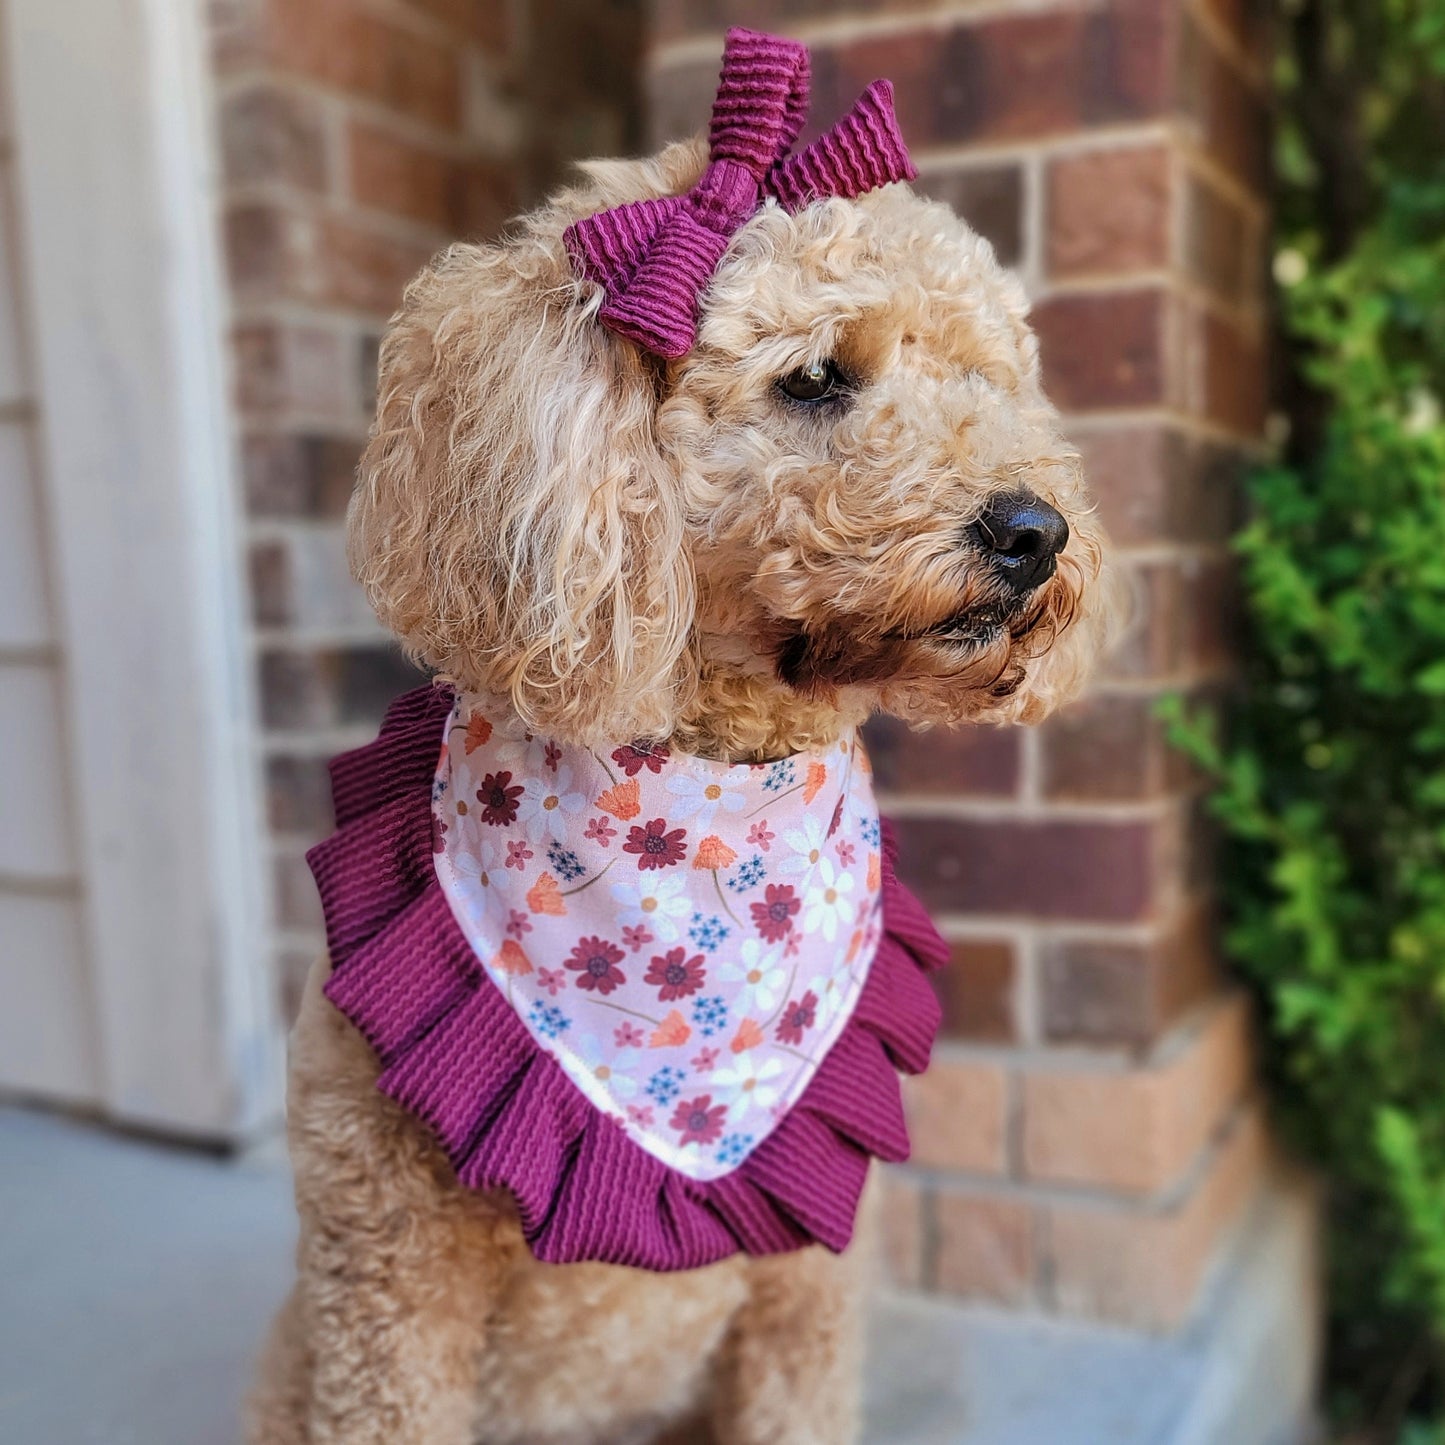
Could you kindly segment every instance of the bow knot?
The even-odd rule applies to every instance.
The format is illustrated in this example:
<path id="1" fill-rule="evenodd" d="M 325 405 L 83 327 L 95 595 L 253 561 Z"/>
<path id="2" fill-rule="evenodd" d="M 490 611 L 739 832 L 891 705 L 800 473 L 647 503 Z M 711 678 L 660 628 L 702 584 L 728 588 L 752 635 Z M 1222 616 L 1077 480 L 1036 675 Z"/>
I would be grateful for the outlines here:
<path id="1" fill-rule="evenodd" d="M 890 82 L 873 81 L 842 121 L 799 153 L 790 153 L 806 119 L 809 89 L 809 56 L 802 44 L 736 27 L 728 32 L 719 84 L 709 127 L 710 164 L 687 194 L 628 203 L 580 220 L 569 227 L 564 240 L 577 271 L 607 291 L 599 318 L 607 327 L 667 359 L 683 356 L 695 343 L 699 301 L 732 236 L 770 196 L 792 212 L 825 195 L 849 199 L 882 185 L 916 176 L 897 125 Z"/>

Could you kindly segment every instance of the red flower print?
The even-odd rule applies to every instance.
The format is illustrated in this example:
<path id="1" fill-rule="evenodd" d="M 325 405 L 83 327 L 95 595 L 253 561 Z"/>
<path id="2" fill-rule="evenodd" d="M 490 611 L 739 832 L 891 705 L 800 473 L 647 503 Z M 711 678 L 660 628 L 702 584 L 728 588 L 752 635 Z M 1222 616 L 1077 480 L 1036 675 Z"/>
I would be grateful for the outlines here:
<path id="1" fill-rule="evenodd" d="M 579 975 L 575 981 L 579 988 L 589 991 L 595 990 L 605 996 L 625 982 L 625 974 L 615 966 L 624 959 L 624 953 L 609 941 L 596 936 L 580 938 L 563 967 Z"/>
<path id="2" fill-rule="evenodd" d="M 519 938 L 531 931 L 533 926 L 530 919 L 526 913 L 515 909 L 510 909 L 508 922 L 506 928 L 507 934 L 515 938 Z"/>
<path id="3" fill-rule="evenodd" d="M 818 999 L 812 991 L 808 991 L 801 1000 L 789 1001 L 776 1028 L 776 1037 L 782 1043 L 794 1046 L 801 1044 L 804 1032 L 814 1025 Z"/>
<path id="4" fill-rule="evenodd" d="M 527 861 L 533 857 L 534 853 L 523 840 L 510 840 L 507 845 L 507 856 L 505 862 L 505 866 L 523 870 Z"/>
<path id="5" fill-rule="evenodd" d="M 704 1046 L 691 1061 L 691 1066 L 701 1072 L 710 1072 L 715 1068 L 719 1057 L 719 1049 Z"/>
<path id="6" fill-rule="evenodd" d="M 604 817 L 594 817 L 589 820 L 584 833 L 585 838 L 597 842 L 603 847 L 607 847 L 611 839 L 617 835 L 617 830 L 611 826 L 610 822 Z"/>
<path id="7" fill-rule="evenodd" d="M 502 771 L 497 773 L 485 775 L 475 797 L 483 804 L 482 821 L 491 826 L 508 826 L 515 821 L 518 801 L 525 790 L 521 785 L 513 785 L 511 771 Z"/>
<path id="8" fill-rule="evenodd" d="M 612 751 L 612 758 L 629 778 L 636 776 L 644 767 L 654 774 L 660 773 L 663 763 L 671 754 L 667 746 L 650 744 L 646 742 L 637 742 Z"/>
<path id="9" fill-rule="evenodd" d="M 640 1106 L 631 1104 L 627 1109 L 627 1118 L 640 1128 L 647 1128 L 652 1125 L 654 1116 L 652 1107 L 648 1105 Z"/>
<path id="10" fill-rule="evenodd" d="M 792 885 L 780 884 L 769 884 L 765 891 L 765 902 L 753 902 L 750 906 L 754 923 L 763 939 L 769 942 L 776 942 L 786 937 L 793 929 L 793 917 L 801 910 L 801 900 L 797 898 Z"/>
<path id="11" fill-rule="evenodd" d="M 468 756 L 477 748 L 486 744 L 492 734 L 492 725 L 481 713 L 474 713 L 469 720 L 465 736 L 464 751 Z"/>
<path id="12" fill-rule="evenodd" d="M 639 870 L 657 870 L 682 862 L 686 852 L 685 838 L 686 830 L 682 828 L 666 831 L 666 820 L 659 818 L 647 823 L 645 827 L 631 826 L 628 840 L 623 846 L 623 851 L 637 855 Z"/>
<path id="13" fill-rule="evenodd" d="M 641 1048 L 645 1042 L 645 1034 L 637 1025 L 630 1022 L 623 1022 L 614 1029 L 614 1045 L 620 1048 L 634 1047 Z"/>
<path id="14" fill-rule="evenodd" d="M 680 1145 L 695 1143 L 702 1145 L 713 1143 L 721 1136 L 727 1112 L 726 1105 L 713 1106 L 711 1094 L 703 1094 L 692 1100 L 680 1101 L 670 1121 L 670 1126 L 680 1132 Z"/>
<path id="15" fill-rule="evenodd" d="M 687 960 L 685 947 L 678 947 L 668 951 L 665 956 L 654 956 L 644 979 L 645 983 L 659 988 L 659 1001 L 671 1002 L 698 992 L 705 980 L 704 958 L 700 953 Z"/>
<path id="16" fill-rule="evenodd" d="M 852 866 L 855 856 L 855 850 L 853 844 L 846 840 L 838 842 L 837 852 L 840 863 L 846 868 Z"/>
<path id="17" fill-rule="evenodd" d="M 826 832 L 826 837 L 831 838 L 838 829 L 841 823 L 844 801 L 844 797 L 841 793 L 834 808 L 830 822 Z"/>
<path id="18" fill-rule="evenodd" d="M 622 931 L 623 942 L 631 952 L 636 953 L 645 945 L 654 941 L 654 935 L 643 925 L 624 925 Z"/>
<path id="19" fill-rule="evenodd" d="M 747 844 L 758 847 L 763 852 L 769 851 L 771 841 L 775 838 L 776 834 L 768 827 L 765 820 L 761 820 L 752 825 L 747 836 Z"/>
<path id="20" fill-rule="evenodd" d="M 448 830 L 448 824 L 433 812 L 432 819 L 432 842 L 433 852 L 439 854 L 443 852 L 445 847 L 445 835 Z"/>
<path id="21" fill-rule="evenodd" d="M 546 745 L 544 751 L 544 760 L 547 767 L 552 771 L 556 771 L 562 755 L 561 750 L 555 743 L 549 741 Z"/>
<path id="22" fill-rule="evenodd" d="M 566 983 L 566 975 L 562 969 L 555 969 L 540 968 L 537 973 L 537 981 L 551 996 L 555 996 L 561 992 Z"/>

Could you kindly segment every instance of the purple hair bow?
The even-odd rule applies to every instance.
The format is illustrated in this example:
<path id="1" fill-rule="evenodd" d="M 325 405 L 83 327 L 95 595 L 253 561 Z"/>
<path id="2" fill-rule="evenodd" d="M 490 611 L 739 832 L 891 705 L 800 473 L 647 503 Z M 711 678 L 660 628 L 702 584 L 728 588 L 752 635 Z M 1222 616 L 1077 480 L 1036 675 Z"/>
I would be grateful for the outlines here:
<path id="1" fill-rule="evenodd" d="M 797 42 L 736 27 L 727 34 L 720 80 L 709 127 L 710 163 L 688 194 L 628 203 L 578 221 L 566 230 L 565 243 L 577 272 L 606 288 L 600 319 L 608 328 L 667 359 L 685 355 L 695 342 L 699 301 L 732 237 L 770 195 L 792 212 L 825 195 L 850 199 L 887 183 L 916 178 L 894 114 L 891 82 L 874 80 L 842 120 L 801 152 L 788 154 L 806 119 L 809 89 L 808 50 Z"/>

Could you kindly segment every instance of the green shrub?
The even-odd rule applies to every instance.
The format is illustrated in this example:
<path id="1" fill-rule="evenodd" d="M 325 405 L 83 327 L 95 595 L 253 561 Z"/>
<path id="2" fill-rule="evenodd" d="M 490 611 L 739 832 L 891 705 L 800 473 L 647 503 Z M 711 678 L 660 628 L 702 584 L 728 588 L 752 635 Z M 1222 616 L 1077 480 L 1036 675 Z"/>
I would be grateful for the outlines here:
<path id="1" fill-rule="evenodd" d="M 1292 1138 L 1327 1170 L 1331 1186 L 1331 1392 L 1337 1414 L 1373 1442 L 1445 1442 L 1445 422 L 1445 0 L 1301 0 L 1280 6 L 1275 273 L 1288 439 L 1247 484 L 1247 518 L 1236 540 L 1245 605 L 1240 685 L 1218 719 L 1172 706 L 1173 735 L 1216 779 L 1212 807 L 1221 824 L 1228 951 L 1262 998 L 1277 1108 Z"/>

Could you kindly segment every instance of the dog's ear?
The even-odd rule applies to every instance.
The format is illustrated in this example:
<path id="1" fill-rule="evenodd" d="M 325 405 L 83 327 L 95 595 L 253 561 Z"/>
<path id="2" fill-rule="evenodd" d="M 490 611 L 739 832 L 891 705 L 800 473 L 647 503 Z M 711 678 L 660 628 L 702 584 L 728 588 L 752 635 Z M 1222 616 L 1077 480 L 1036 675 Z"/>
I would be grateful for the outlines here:
<path id="1" fill-rule="evenodd" d="M 590 167 L 590 184 L 530 217 L 515 236 L 494 246 L 454 246 L 412 283 L 381 347 L 378 410 L 348 518 L 351 565 L 381 619 L 419 659 L 465 686 L 510 698 L 520 716 L 540 732 L 579 742 L 670 734 L 690 684 L 689 641 L 695 611 L 681 486 L 659 450 L 655 423 L 663 377 L 658 363 L 597 323 L 598 289 L 573 277 L 561 234 L 577 213 L 684 186 L 696 162 L 691 153 L 674 147 L 656 161 Z"/>

